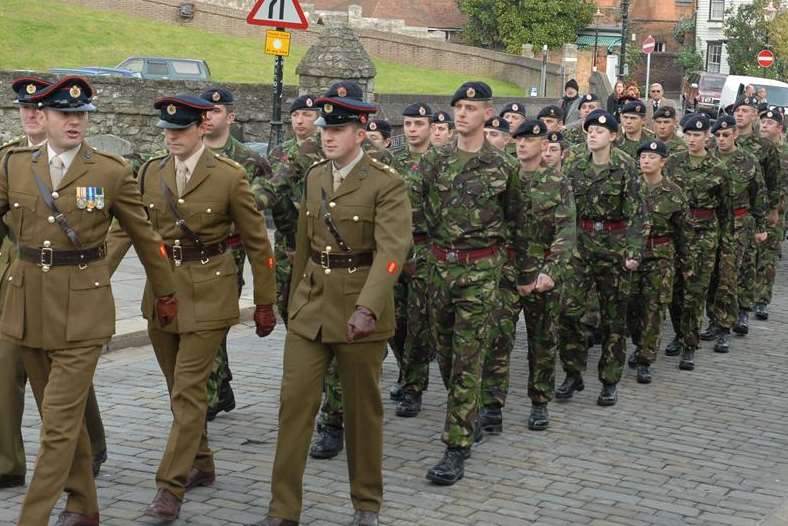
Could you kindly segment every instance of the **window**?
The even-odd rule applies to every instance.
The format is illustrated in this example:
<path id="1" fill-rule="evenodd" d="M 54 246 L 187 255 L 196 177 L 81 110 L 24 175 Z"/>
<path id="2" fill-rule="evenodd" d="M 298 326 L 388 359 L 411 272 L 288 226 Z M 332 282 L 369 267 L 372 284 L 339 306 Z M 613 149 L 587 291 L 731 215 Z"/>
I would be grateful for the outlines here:
<path id="1" fill-rule="evenodd" d="M 134 72 L 141 73 L 143 69 L 143 61 L 139 59 L 133 59 L 123 63 L 119 67 L 129 70 Z"/>
<path id="2" fill-rule="evenodd" d="M 725 0 L 710 0 L 710 4 L 709 21 L 724 21 L 725 4 Z"/>
<path id="3" fill-rule="evenodd" d="M 707 49 L 706 71 L 713 73 L 719 73 L 721 69 L 722 47 L 722 42 L 708 42 Z"/>
<path id="4" fill-rule="evenodd" d="M 198 62 L 182 61 L 173 61 L 172 64 L 174 68 L 176 73 L 180 74 L 193 75 L 200 75 L 200 70 Z"/>
<path id="5" fill-rule="evenodd" d="M 660 53 L 665 52 L 665 42 L 655 42 L 655 47 L 654 52 Z"/>
<path id="6" fill-rule="evenodd" d="M 161 62 L 149 62 L 147 65 L 147 73 L 150 75 L 165 76 L 169 75 L 169 69 L 167 63 Z"/>

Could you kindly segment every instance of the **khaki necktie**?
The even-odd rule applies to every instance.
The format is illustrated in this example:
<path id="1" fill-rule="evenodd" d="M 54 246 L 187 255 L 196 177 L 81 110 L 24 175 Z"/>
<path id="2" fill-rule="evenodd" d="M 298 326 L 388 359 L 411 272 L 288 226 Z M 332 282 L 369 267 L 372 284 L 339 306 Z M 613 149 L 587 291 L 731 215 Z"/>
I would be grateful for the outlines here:
<path id="1" fill-rule="evenodd" d="M 64 176 L 65 170 L 65 164 L 60 156 L 56 156 L 51 159 L 50 165 L 50 176 L 52 184 L 52 189 L 57 190 Z"/>
<path id="2" fill-rule="evenodd" d="M 333 188 L 335 192 L 336 192 L 338 188 L 341 184 L 343 182 L 344 178 L 340 171 L 334 170 L 333 173 Z"/>
<path id="3" fill-rule="evenodd" d="M 181 163 L 177 163 L 176 170 L 176 181 L 178 196 L 181 197 L 185 190 L 186 184 L 187 186 L 188 169 L 185 164 Z"/>

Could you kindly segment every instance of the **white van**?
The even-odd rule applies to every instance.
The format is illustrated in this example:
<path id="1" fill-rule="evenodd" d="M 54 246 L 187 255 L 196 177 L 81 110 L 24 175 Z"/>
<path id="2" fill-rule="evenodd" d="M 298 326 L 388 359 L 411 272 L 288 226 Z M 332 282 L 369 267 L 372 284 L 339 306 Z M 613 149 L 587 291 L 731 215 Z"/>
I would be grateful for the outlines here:
<path id="1" fill-rule="evenodd" d="M 784 108 L 788 108 L 788 83 L 775 80 L 756 77 L 735 75 L 729 75 L 726 79 L 722 91 L 718 111 L 718 115 L 723 113 L 725 107 L 734 103 L 742 97 L 746 86 L 751 83 L 755 88 L 755 91 L 762 87 L 766 89 L 767 93 L 767 100 L 769 105 L 780 106 Z"/>

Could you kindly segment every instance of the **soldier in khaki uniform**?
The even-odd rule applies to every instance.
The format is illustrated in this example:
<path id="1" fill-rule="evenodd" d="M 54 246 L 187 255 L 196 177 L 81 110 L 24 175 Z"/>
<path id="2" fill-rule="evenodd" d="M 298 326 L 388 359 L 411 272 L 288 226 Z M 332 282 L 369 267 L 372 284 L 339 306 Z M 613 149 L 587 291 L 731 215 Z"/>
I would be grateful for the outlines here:
<path id="1" fill-rule="evenodd" d="M 163 128 L 169 155 L 151 159 L 141 167 L 138 177 L 151 222 L 164 241 L 162 252 L 171 263 L 180 306 L 178 318 L 170 327 L 162 327 L 152 315 L 150 280 L 146 286 L 142 304 L 143 314 L 148 321 L 148 332 L 158 361 L 167 382 L 174 419 L 167 445 L 156 476 L 157 495 L 144 514 L 166 521 L 178 518 L 185 492 L 193 487 L 211 485 L 215 479 L 213 455 L 208 446 L 206 428 L 207 384 L 218 348 L 228 328 L 239 321 L 237 268 L 227 239 L 235 225 L 250 261 L 254 279 L 255 319 L 258 337 L 269 335 L 276 323 L 273 308 L 275 297 L 273 254 L 262 215 L 258 212 L 254 195 L 240 165 L 207 149 L 202 141 L 204 130 L 200 124 L 213 105 L 191 94 L 158 99 L 154 106 L 160 110 L 159 128 Z M 112 268 L 116 268 L 128 247 L 123 230 L 114 229 L 110 238 L 109 257 Z"/>
<path id="2" fill-rule="evenodd" d="M 387 340 L 395 333 L 393 288 L 411 245 L 411 212 L 404 180 L 393 170 L 373 159 L 362 150 L 368 113 L 374 113 L 377 107 L 362 100 L 362 89 L 354 82 L 339 82 L 316 102 L 322 109 L 322 148 L 328 160 L 315 164 L 307 174 L 305 192 L 300 209 L 284 362 L 276 455 L 273 468 L 269 514 L 262 526 L 291 526 L 299 523 L 302 506 L 303 475 L 315 418 L 319 407 L 322 381 L 331 359 L 336 358 L 344 394 L 344 417 L 352 502 L 356 512 L 352 525 L 376 526 L 383 493 L 382 468 L 382 404 L 378 384 Z"/>
<path id="3" fill-rule="evenodd" d="M 2 338 L 21 348 L 24 366 L 41 412 L 42 425 L 39 452 L 34 475 L 21 509 L 19 526 L 47 526 L 51 512 L 64 489 L 69 496 L 56 526 L 93 526 L 99 524 L 98 504 L 92 470 L 90 445 L 84 419 L 86 401 L 102 346 L 108 342 L 115 329 L 115 307 L 110 286 L 110 269 L 106 259 L 105 239 L 114 216 L 129 233 L 152 284 L 149 315 L 155 314 L 163 325 L 170 322 L 176 314 L 172 274 L 159 253 L 161 240 L 148 223 L 132 172 L 122 159 L 95 151 L 84 141 L 93 90 L 83 78 L 66 77 L 29 99 L 43 108 L 47 139 L 46 146 L 11 150 L 0 164 L 0 215 L 7 215 L 1 230 L 15 241 L 17 257 L 8 271 L 0 328 Z"/>
<path id="4" fill-rule="evenodd" d="M 0 413 L 5 419 L 0 427 L 0 488 L 25 485 L 26 462 L 21 427 L 24 405 L 25 386 L 27 382 L 19 347 L 0 339 L 0 376 L 0 402 Z M 40 146 L 46 142 L 46 130 L 43 125 L 43 113 L 36 105 L 29 102 L 29 98 L 51 84 L 45 80 L 32 77 L 21 77 L 12 81 L 12 88 L 16 93 L 24 135 L 5 144 L 0 149 L 0 159 L 12 148 Z M 104 428 L 94 391 L 92 385 L 88 395 L 85 417 L 93 455 L 93 473 L 97 476 L 101 465 L 107 458 Z M 5 291 L 5 278 L 12 262 L 17 258 L 11 239 L 6 236 L 0 248 L 0 299 Z"/>

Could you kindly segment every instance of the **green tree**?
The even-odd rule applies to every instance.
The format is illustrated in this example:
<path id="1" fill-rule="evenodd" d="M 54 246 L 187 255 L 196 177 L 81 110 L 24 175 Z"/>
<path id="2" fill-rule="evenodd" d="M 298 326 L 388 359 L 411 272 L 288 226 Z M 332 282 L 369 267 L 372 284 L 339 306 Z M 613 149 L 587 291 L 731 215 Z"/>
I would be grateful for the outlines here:
<path id="1" fill-rule="evenodd" d="M 703 58 L 697 51 L 695 47 L 694 35 L 696 28 L 696 18 L 693 16 L 678 21 L 674 27 L 673 32 L 674 40 L 681 45 L 681 50 L 675 58 L 680 66 L 685 77 L 691 74 L 702 70 L 704 66 Z"/>
<path id="2" fill-rule="evenodd" d="M 494 49 L 504 49 L 510 53 L 519 54 L 524 43 L 531 43 L 536 48 L 546 44 L 551 48 L 559 47 L 564 44 L 575 41 L 579 32 L 591 23 L 595 5 L 592 0 L 563 0 L 555 2 L 546 2 L 542 0 L 459 0 L 459 8 L 470 18 L 464 32 L 468 43 Z"/>
<path id="3" fill-rule="evenodd" d="M 759 77 L 779 79 L 785 78 L 786 72 L 786 63 L 778 54 L 777 59 L 771 68 L 762 68 L 758 66 L 756 58 L 759 51 L 775 47 L 771 35 L 781 37 L 778 32 L 770 31 L 770 23 L 764 18 L 764 10 L 769 0 L 755 0 L 752 4 L 729 8 L 726 12 L 724 27 L 728 57 L 728 62 L 731 74 L 755 76 Z"/>

